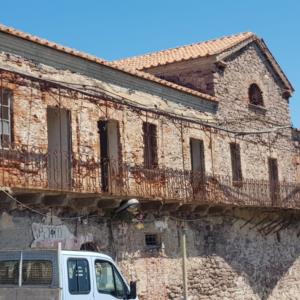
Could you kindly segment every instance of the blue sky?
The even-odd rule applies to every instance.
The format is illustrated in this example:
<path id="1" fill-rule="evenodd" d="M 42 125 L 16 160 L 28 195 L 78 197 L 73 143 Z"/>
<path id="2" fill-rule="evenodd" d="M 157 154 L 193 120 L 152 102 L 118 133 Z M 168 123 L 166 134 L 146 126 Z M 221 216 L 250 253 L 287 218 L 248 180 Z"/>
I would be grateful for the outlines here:
<path id="1" fill-rule="evenodd" d="M 292 83 L 296 91 L 290 102 L 293 123 L 295 127 L 300 127 L 300 1 L 296 0 L 226 0 L 212 0 L 208 1 L 192 0 L 89 0 L 82 1 L 75 0 L 38 0 L 12 1 L 1 1 L 0 22 L 4 24 L 98 56 L 108 60 L 140 54 L 214 38 L 245 31 L 253 31 L 263 38 Z"/>

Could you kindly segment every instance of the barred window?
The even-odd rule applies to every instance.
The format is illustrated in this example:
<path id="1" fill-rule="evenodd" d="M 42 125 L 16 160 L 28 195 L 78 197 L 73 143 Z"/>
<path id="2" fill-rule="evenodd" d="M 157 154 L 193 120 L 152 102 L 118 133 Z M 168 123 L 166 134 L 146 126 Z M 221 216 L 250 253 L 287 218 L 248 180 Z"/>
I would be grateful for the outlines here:
<path id="1" fill-rule="evenodd" d="M 10 144 L 12 139 L 11 130 L 12 126 L 11 117 L 12 97 L 12 93 L 10 90 L 1 88 L 3 89 L 0 89 L 0 146 L 2 147 L 6 147 Z"/>
<path id="2" fill-rule="evenodd" d="M 250 104 L 256 105 L 259 106 L 264 106 L 263 95 L 262 91 L 261 90 L 257 84 L 251 84 L 248 91 L 249 95 L 249 100 Z"/>
<path id="3" fill-rule="evenodd" d="M 145 243 L 146 247 L 151 248 L 159 248 L 161 244 L 160 241 L 159 236 L 156 234 L 145 234 Z"/>

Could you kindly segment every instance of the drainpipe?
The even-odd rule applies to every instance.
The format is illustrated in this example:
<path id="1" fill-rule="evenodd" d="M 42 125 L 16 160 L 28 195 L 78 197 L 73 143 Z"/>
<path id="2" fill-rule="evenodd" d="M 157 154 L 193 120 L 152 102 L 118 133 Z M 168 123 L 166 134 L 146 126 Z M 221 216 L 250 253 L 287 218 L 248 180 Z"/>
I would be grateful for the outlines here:
<path id="1" fill-rule="evenodd" d="M 181 233 L 181 241 L 182 259 L 182 266 L 183 284 L 183 298 L 184 300 L 188 300 L 188 296 L 187 275 L 187 261 L 186 242 L 186 229 L 185 224 L 186 223 L 182 222 Z"/>

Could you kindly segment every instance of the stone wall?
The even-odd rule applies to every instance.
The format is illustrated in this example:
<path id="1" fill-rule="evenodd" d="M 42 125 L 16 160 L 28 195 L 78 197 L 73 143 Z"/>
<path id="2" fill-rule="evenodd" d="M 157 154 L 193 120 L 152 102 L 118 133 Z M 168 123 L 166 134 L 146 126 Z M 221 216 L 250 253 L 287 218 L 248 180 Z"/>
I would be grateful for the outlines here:
<path id="1" fill-rule="evenodd" d="M 253 42 L 239 50 L 222 54 L 222 66 L 218 67 L 213 58 L 202 58 L 161 66 L 146 70 L 150 73 L 184 85 L 188 83 L 195 88 L 215 95 L 219 101 L 219 105 L 216 119 L 219 125 L 228 129 L 239 131 L 256 131 L 277 126 L 291 126 L 289 107 L 289 102 L 284 96 L 284 88 L 283 84 L 258 46 Z M 295 159 L 295 148 L 291 136 L 291 130 L 288 128 L 275 133 L 243 136 L 243 137 L 223 134 L 216 137 L 213 147 L 217 154 L 214 160 L 217 167 L 223 175 L 223 170 L 230 170 L 230 161 L 228 155 L 228 144 L 226 140 L 235 141 L 241 145 L 242 167 L 243 173 L 246 178 L 268 179 L 267 157 L 278 158 L 280 181 L 294 181 L 296 168 Z M 252 83 L 256 83 L 261 89 L 263 93 L 264 107 L 260 108 L 249 105 L 249 97 L 248 93 L 249 87 Z M 211 89 L 205 90 L 204 85 Z"/>
<path id="2" fill-rule="evenodd" d="M 214 87 L 214 83 L 213 79 L 216 68 L 214 64 L 213 59 L 209 58 L 202 58 L 189 61 L 174 63 L 144 70 L 144 71 L 152 74 L 158 77 L 192 89 L 211 95 L 215 95 Z"/>
<path id="3" fill-rule="evenodd" d="M 268 180 L 268 157 L 278 158 L 280 181 L 296 182 L 296 165 L 292 155 L 295 149 L 291 139 L 290 129 L 275 133 L 259 135 L 238 135 L 204 126 L 196 122 L 182 120 L 159 112 L 170 113 L 195 119 L 200 122 L 212 122 L 215 126 L 235 130 L 258 130 L 276 125 L 290 125 L 290 120 L 287 101 L 281 97 L 281 84 L 266 65 L 254 44 L 228 58 L 225 70 L 214 73 L 214 92 L 219 100 L 219 112 L 214 114 L 214 104 L 207 104 L 211 109 L 205 112 L 196 109 L 198 99 L 181 94 L 183 101 L 172 101 L 178 96 L 169 91 L 160 93 L 158 88 L 151 90 L 148 84 L 146 89 L 130 89 L 118 84 L 86 76 L 66 70 L 55 69 L 40 62 L 33 62 L 16 55 L 1 53 L 0 58 L 1 66 L 42 79 L 67 83 L 78 89 L 85 85 L 85 91 L 98 92 L 97 100 L 78 91 L 46 86 L 43 81 L 33 80 L 6 72 L 2 74 L 3 86 L 14 90 L 13 114 L 14 120 L 14 139 L 16 143 L 26 145 L 32 148 L 40 148 L 43 154 L 48 150 L 46 106 L 66 108 L 71 112 L 72 151 L 74 156 L 82 154 L 92 155 L 98 160 L 100 153 L 100 144 L 97 124 L 99 120 L 113 119 L 119 121 L 122 157 L 125 162 L 138 165 L 143 165 L 143 140 L 142 123 L 146 121 L 157 125 L 158 149 L 158 163 L 161 168 L 191 169 L 190 138 L 202 139 L 204 143 L 205 166 L 208 174 L 232 175 L 229 143 L 238 142 L 241 148 L 243 178 Z M 298 259 L 300 248 L 298 240 L 300 230 L 297 217 L 286 211 L 269 213 L 257 209 L 253 211 L 222 210 L 217 216 L 211 213 L 198 216 L 197 221 L 189 222 L 187 226 L 189 293 L 193 299 L 299 299 L 300 264 Z M 67 228 L 64 238 L 65 248 L 78 249 L 85 242 L 94 241 L 104 253 L 117 254 L 117 259 L 128 280 L 138 279 L 140 299 L 181 299 L 180 223 L 170 217 L 170 212 L 162 215 L 160 198 L 156 199 L 160 206 L 152 210 L 153 216 L 145 208 L 143 222 L 113 222 L 113 236 L 105 219 L 98 210 L 99 217 L 86 220 L 63 220 L 55 217 L 55 225 L 64 224 Z M 34 241 L 32 223 L 49 224 L 49 219 L 43 220 L 21 207 L 16 210 L 2 210 L 0 222 L 0 249 L 54 246 L 53 239 Z M 263 88 L 266 110 L 254 111 L 249 108 L 247 99 L 248 85 L 254 81 Z M 159 234 L 162 245 L 158 250 L 145 247 L 145 233 Z M 15 166 L 8 175 L 19 183 L 20 178 L 17 167 L 26 169 L 26 163 Z M 78 213 L 87 215 L 90 211 L 83 205 L 89 201 L 83 197 Z M 116 103 L 98 95 L 103 90 L 116 100 Z M 70 216 L 70 207 L 61 208 L 60 215 Z M 120 103 L 125 99 L 141 108 L 134 107 Z M 144 108 L 157 109 L 157 112 L 146 112 Z M 196 211 L 198 202 L 188 208 Z M 72 206 L 73 197 L 69 196 L 68 203 Z M 189 102 L 194 102 L 192 106 L 182 104 Z M 96 177 L 93 182 L 100 182 Z M 99 202 L 106 200 L 99 197 Z"/>
<path id="4" fill-rule="evenodd" d="M 119 105 L 99 99 L 95 102 L 80 93 L 65 90 L 59 95 L 58 89 L 43 90 L 41 84 L 19 79 L 21 84 L 13 83 L 8 83 L 9 79 L 4 79 L 3 84 L 14 90 L 14 134 L 15 142 L 40 147 L 47 149 L 47 133 L 46 110 L 47 106 L 60 106 L 71 111 L 72 129 L 72 145 L 74 153 L 91 151 L 95 156 L 99 156 L 99 137 L 97 123 L 101 118 L 115 119 L 119 121 L 122 146 L 122 157 L 126 160 L 141 164 L 143 159 L 142 122 L 147 121 L 157 125 L 158 143 L 158 157 L 159 165 L 178 169 L 191 168 L 189 142 L 190 138 L 198 138 L 204 141 L 207 171 L 225 175 L 231 175 L 231 164 L 229 146 L 229 142 L 238 142 L 241 146 L 242 167 L 244 178 L 268 179 L 267 158 L 272 157 L 278 158 L 280 180 L 291 182 L 295 181 L 295 165 L 289 153 L 295 149 L 291 141 L 290 129 L 284 130 L 279 133 L 256 135 L 239 136 L 214 129 L 211 134 L 205 127 L 189 122 L 183 122 L 154 113 L 147 113 L 141 109 L 134 110 L 125 105 Z M 40 64 L 36 66 L 29 62 L 11 55 L 8 60 L 3 53 L 2 58 L 6 65 L 12 66 L 21 71 L 25 71 L 37 76 L 41 74 L 51 80 L 98 86 L 123 96 L 141 106 L 150 104 L 160 110 L 184 115 L 195 118 L 201 121 L 214 120 L 219 123 L 221 127 L 235 129 L 258 130 L 267 126 L 271 126 L 268 120 L 280 122 L 279 117 L 285 125 L 289 123 L 288 104 L 279 97 L 279 89 L 275 89 L 275 83 L 271 76 L 267 77 L 270 82 L 266 87 L 269 94 L 265 94 L 267 111 L 266 116 L 261 117 L 250 111 L 247 105 L 247 100 L 238 93 L 245 93 L 248 87 L 242 88 L 238 85 L 243 84 L 243 80 L 238 84 L 235 72 L 245 73 L 245 77 L 253 71 L 249 69 L 250 63 L 245 67 L 241 57 L 228 64 L 224 74 L 215 79 L 216 90 L 220 99 L 218 115 L 204 113 L 191 108 L 187 108 L 154 95 L 147 94 L 136 91 L 134 92 L 77 74 L 55 69 Z M 181 144 L 181 127 L 183 131 L 183 148 Z M 270 94 L 273 87 L 277 94 Z M 274 104 L 269 100 L 274 98 Z"/>
<path id="5" fill-rule="evenodd" d="M 207 215 L 187 224 L 188 283 L 190 299 L 252 299 L 263 300 L 299 299 L 300 287 L 298 283 L 300 275 L 299 217 L 287 214 L 278 214 L 246 210 L 232 212 L 226 215 Z M 137 223 L 130 223 L 117 221 L 113 221 L 113 241 L 105 219 L 91 218 L 87 221 L 80 222 L 75 220 L 69 221 L 53 218 L 53 225 L 63 224 L 69 229 L 69 235 L 65 236 L 65 248 L 76 250 L 86 241 L 94 241 L 102 251 L 111 255 L 116 252 L 116 258 L 127 280 L 137 280 L 140 299 L 182 299 L 182 280 L 180 238 L 180 223 L 167 216 L 154 218 L 152 214 L 146 214 L 143 224 L 144 228 L 139 227 Z M 1 250 L 10 249 L 27 249 L 36 245 L 32 231 L 32 223 L 49 224 L 50 218 L 42 220 L 33 214 L 29 215 L 25 212 L 3 212 L 0 218 Z M 154 233 L 160 236 L 162 246 L 157 249 L 147 248 L 145 244 L 145 233 Z M 38 242 L 38 246 L 53 246 L 58 241 L 52 240 Z"/>

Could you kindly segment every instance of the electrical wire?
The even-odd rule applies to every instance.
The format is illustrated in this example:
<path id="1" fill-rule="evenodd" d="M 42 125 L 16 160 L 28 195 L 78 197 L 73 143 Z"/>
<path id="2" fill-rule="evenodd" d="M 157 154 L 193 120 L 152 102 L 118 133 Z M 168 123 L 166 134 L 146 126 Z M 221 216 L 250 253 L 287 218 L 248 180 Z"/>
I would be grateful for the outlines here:
<path id="1" fill-rule="evenodd" d="M 152 109 L 147 107 L 146 105 L 138 104 L 130 99 L 119 95 L 119 94 L 107 90 L 102 87 L 101 88 L 97 86 L 96 88 L 102 90 L 103 96 L 108 96 L 107 93 L 113 95 L 109 100 L 113 102 L 119 103 L 130 106 L 136 109 L 144 110 L 144 111 L 162 115 L 169 117 L 175 118 L 181 121 L 189 122 L 193 122 L 206 127 L 222 131 L 236 135 L 240 135 L 261 134 L 273 132 L 288 129 L 292 129 L 292 125 L 286 126 L 281 126 L 254 131 L 241 131 L 228 129 L 223 127 L 206 122 L 200 121 L 199 118 L 186 117 L 173 113 L 157 109 Z M 37 77 L 37 76 L 27 74 L 23 72 L 17 71 L 9 68 L 5 68 L 1 67 L 0 70 L 11 72 L 24 76 L 28 77 L 35 80 L 41 81 L 45 81 L 50 83 L 55 84 L 67 89 L 71 89 L 87 96 L 99 98 L 99 94 L 94 94 L 78 88 L 70 87 L 70 85 L 75 85 L 72 83 L 67 83 L 63 81 L 59 81 Z M 75 84 L 81 87 L 85 87 L 89 85 L 81 84 L 83 85 Z M 95 93 L 99 93 L 99 91 L 94 91 Z M 118 100 L 115 98 L 117 96 Z"/>

